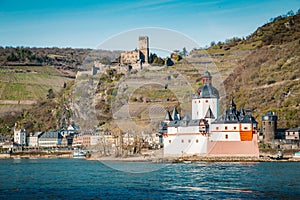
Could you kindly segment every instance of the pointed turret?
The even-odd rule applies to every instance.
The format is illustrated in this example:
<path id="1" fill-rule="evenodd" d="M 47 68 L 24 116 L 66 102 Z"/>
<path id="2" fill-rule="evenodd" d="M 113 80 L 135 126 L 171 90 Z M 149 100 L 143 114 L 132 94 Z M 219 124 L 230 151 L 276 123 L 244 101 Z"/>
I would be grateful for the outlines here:
<path id="1" fill-rule="evenodd" d="M 206 113 L 205 117 L 207 120 L 207 118 L 211 119 L 215 119 L 215 117 L 210 107 L 209 107 Z"/>
<path id="2" fill-rule="evenodd" d="M 236 109 L 236 104 L 234 102 L 234 98 L 232 97 L 230 101 L 229 106 L 235 109 Z"/>
<path id="3" fill-rule="evenodd" d="M 172 118 L 175 122 L 176 121 L 180 120 L 180 116 L 177 110 L 176 106 L 175 105 L 172 113 Z"/>
<path id="4" fill-rule="evenodd" d="M 240 116 L 243 117 L 244 117 L 245 113 L 243 108 L 241 108 L 240 111 Z"/>
<path id="5" fill-rule="evenodd" d="M 173 120 L 169 111 L 168 109 L 165 117 L 164 120 L 166 122 L 174 121 Z"/>

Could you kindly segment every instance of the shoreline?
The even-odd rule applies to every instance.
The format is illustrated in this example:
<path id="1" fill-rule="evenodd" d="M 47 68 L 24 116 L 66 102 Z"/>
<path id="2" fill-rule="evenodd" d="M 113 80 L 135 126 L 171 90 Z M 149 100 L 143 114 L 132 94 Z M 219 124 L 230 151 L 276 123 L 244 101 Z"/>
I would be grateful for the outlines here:
<path id="1" fill-rule="evenodd" d="M 281 159 L 278 159 L 270 157 L 236 157 L 220 156 L 216 157 L 208 156 L 186 157 L 182 158 L 166 157 L 146 157 L 142 156 L 120 157 L 107 156 L 103 157 L 97 157 L 91 156 L 90 158 L 86 158 L 86 160 L 105 162 L 142 162 L 163 163 L 183 163 L 204 162 L 300 162 L 300 158 L 285 157 Z"/>
<path id="2" fill-rule="evenodd" d="M 84 157 L 79 159 L 84 159 L 88 161 L 112 162 L 134 162 L 169 163 L 182 163 L 205 162 L 262 162 L 300 162 L 300 158 L 286 157 L 281 158 L 283 159 L 278 159 L 270 156 L 250 157 L 243 157 L 215 156 L 195 156 L 178 158 L 174 157 L 159 157 L 139 155 L 129 156 L 125 157 L 103 156 L 96 155 L 92 154 L 91 157 Z M 18 154 L 14 155 L 8 154 L 0 154 L 0 159 L 54 159 L 69 158 L 78 159 L 73 157 L 73 154 L 69 153 L 65 153 L 61 154 L 57 153 L 55 154 L 24 154 L 20 155 Z"/>

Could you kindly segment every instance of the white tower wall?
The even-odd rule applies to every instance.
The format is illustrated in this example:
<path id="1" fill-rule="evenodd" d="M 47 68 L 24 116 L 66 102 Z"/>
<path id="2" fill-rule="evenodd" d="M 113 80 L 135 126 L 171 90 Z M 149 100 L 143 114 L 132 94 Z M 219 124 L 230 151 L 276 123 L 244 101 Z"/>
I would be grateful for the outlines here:
<path id="1" fill-rule="evenodd" d="M 216 117 L 217 119 L 219 113 L 218 108 L 218 99 L 216 98 L 196 98 L 192 100 L 192 118 L 193 120 L 198 119 L 204 119 L 207 112 L 209 108 L 210 108 L 216 120 Z"/>

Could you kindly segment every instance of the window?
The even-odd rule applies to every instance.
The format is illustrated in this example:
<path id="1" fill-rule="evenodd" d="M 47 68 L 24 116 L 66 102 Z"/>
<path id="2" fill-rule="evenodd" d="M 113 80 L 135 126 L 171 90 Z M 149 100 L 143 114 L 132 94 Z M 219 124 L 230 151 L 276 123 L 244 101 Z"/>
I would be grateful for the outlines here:
<path id="1" fill-rule="evenodd" d="M 228 134 L 226 134 L 225 137 L 225 139 L 228 139 Z"/>
<path id="2" fill-rule="evenodd" d="M 181 143 L 184 143 L 184 140 L 182 138 Z"/>
<path id="3" fill-rule="evenodd" d="M 196 141 L 197 144 L 199 142 L 197 138 Z"/>
<path id="4" fill-rule="evenodd" d="M 216 130 L 219 130 L 219 127 L 216 127 Z"/>
<path id="5" fill-rule="evenodd" d="M 169 143 L 171 143 L 171 140 L 169 140 Z"/>
<path id="6" fill-rule="evenodd" d="M 235 131 L 237 127 L 234 127 L 234 129 Z"/>
<path id="7" fill-rule="evenodd" d="M 200 99 L 198 102 L 200 103 Z"/>
<path id="8" fill-rule="evenodd" d="M 227 128 L 229 127 L 225 126 L 225 130 L 229 129 Z"/>
<path id="9" fill-rule="evenodd" d="M 249 129 L 247 128 L 249 127 L 244 127 L 245 130 Z"/>
<path id="10" fill-rule="evenodd" d="M 188 143 L 191 143 L 191 140 L 189 138 Z"/>

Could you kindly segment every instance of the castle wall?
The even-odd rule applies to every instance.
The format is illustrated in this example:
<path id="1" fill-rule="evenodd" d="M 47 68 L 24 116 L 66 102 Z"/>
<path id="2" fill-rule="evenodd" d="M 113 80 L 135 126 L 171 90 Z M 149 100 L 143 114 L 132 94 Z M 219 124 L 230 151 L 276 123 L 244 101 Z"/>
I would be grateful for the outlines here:
<path id="1" fill-rule="evenodd" d="M 140 55 L 139 51 L 128 51 L 130 52 L 125 52 L 121 53 L 121 57 L 120 60 L 121 64 L 132 64 L 137 63 L 140 59 Z"/>
<path id="2" fill-rule="evenodd" d="M 249 123 L 228 123 L 222 124 L 218 123 L 214 124 L 213 122 L 210 127 L 210 140 L 213 141 L 251 141 L 253 136 L 253 128 L 251 124 Z"/>
<path id="3" fill-rule="evenodd" d="M 185 155 L 192 155 L 196 154 L 199 155 L 204 154 L 204 156 L 207 152 L 207 137 L 202 135 L 199 133 L 187 133 L 183 134 L 169 134 L 164 136 L 164 156 L 172 156 L 177 157 Z"/>
<path id="4" fill-rule="evenodd" d="M 224 157 L 226 156 L 230 157 L 234 156 L 243 157 L 259 157 L 259 151 L 257 139 L 257 134 L 253 134 L 253 137 L 251 141 L 210 141 L 209 139 L 207 146 L 207 155 L 210 156 L 216 157 L 220 156 Z"/>

